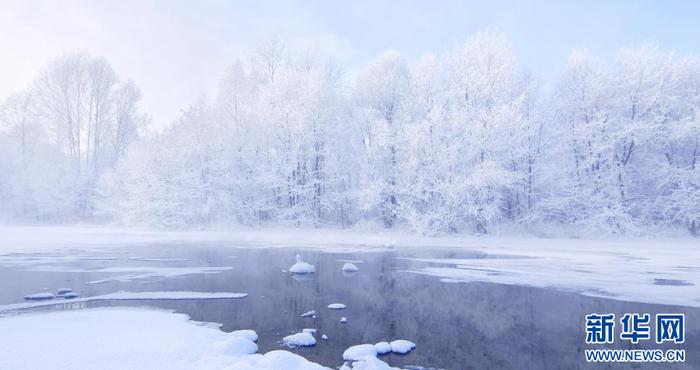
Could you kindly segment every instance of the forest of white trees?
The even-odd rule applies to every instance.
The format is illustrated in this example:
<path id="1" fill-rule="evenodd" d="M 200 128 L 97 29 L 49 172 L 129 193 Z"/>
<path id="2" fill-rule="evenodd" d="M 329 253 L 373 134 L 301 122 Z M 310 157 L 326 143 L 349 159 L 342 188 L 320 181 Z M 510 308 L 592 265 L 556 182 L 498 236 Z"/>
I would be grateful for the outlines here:
<path id="1" fill-rule="evenodd" d="M 200 100 L 185 110 L 178 121 L 160 130 L 148 130 L 150 119 L 139 109 L 141 95 L 134 82 L 121 80 L 104 59 L 80 53 L 58 58 L 39 74 L 30 86 L 7 99 L 0 108 L 0 219 L 8 222 L 114 222 L 129 225 L 176 228 L 215 225 L 274 225 L 308 227 L 340 227 L 367 226 L 408 230 L 430 235 L 448 233 L 488 233 L 505 226 L 532 231 L 556 229 L 615 234 L 642 234 L 651 230 L 673 230 L 700 235 L 700 57 L 674 54 L 653 44 L 620 50 L 614 60 L 602 60 L 584 51 L 573 52 L 553 86 L 545 86 L 520 66 L 505 34 L 485 30 L 443 56 L 429 54 L 411 63 L 395 51 L 387 51 L 350 76 L 343 67 L 311 51 L 289 50 L 277 37 L 262 43 L 251 58 L 234 62 L 222 75 L 217 96 L 210 101 Z"/>

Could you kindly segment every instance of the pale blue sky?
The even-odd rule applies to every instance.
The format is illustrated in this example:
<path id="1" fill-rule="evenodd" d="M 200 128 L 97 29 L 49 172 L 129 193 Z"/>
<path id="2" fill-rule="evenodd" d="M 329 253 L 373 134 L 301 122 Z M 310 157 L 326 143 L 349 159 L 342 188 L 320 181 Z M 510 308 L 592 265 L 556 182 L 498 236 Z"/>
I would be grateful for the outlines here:
<path id="1" fill-rule="evenodd" d="M 680 53 L 700 53 L 700 1 L 564 1 L 330 1 L 210 1 L 64 0 L 42 1 L 0 0 L 0 99 L 28 84 L 39 69 L 55 56 L 78 49 L 107 57 L 121 76 L 135 80 L 144 93 L 144 107 L 160 125 L 173 120 L 182 109 L 202 95 L 211 96 L 225 66 L 238 56 L 245 56 L 257 41 L 273 33 L 281 35 L 292 48 L 314 47 L 334 58 L 351 72 L 388 48 L 394 48 L 411 60 L 430 50 L 439 55 L 483 28 L 496 28 L 508 34 L 522 64 L 546 82 L 555 79 L 573 49 L 586 48 L 602 57 L 613 57 L 617 49 L 653 40 Z"/>

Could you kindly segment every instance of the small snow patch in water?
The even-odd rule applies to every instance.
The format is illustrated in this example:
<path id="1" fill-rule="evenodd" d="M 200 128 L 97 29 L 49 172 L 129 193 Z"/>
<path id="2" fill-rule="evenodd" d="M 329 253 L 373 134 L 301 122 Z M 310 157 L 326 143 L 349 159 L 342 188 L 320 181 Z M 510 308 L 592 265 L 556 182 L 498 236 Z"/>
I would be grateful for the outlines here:
<path id="1" fill-rule="evenodd" d="M 405 354 L 409 352 L 416 347 L 415 343 L 405 340 L 395 340 L 390 343 L 391 351 L 395 353 L 401 354 Z"/>
<path id="2" fill-rule="evenodd" d="M 347 322 L 347 318 L 345 317 L 341 317 L 340 322 L 341 323 L 345 323 Z"/>
<path id="3" fill-rule="evenodd" d="M 382 341 L 384 342 L 379 342 L 374 345 L 377 353 L 381 355 L 381 354 L 385 354 L 391 352 L 392 350 L 391 346 L 388 342 Z"/>
<path id="4" fill-rule="evenodd" d="M 367 356 L 376 357 L 377 355 L 377 351 L 374 345 L 370 344 L 362 344 L 356 345 L 350 347 L 344 351 L 343 356 L 343 360 L 356 361 L 361 360 Z"/>
<path id="5" fill-rule="evenodd" d="M 293 266 L 289 268 L 289 272 L 293 274 L 310 274 L 315 272 L 315 267 L 312 265 L 301 260 L 301 256 L 297 254 L 296 257 L 296 262 Z"/>
<path id="6" fill-rule="evenodd" d="M 354 272 L 359 271 L 359 269 L 355 264 L 351 263 L 345 263 L 342 268 L 342 271 L 349 272 Z"/>
<path id="7" fill-rule="evenodd" d="M 73 292 L 73 289 L 67 288 L 59 288 L 57 291 L 57 295 L 62 296 L 66 295 L 65 294 Z"/>
<path id="8" fill-rule="evenodd" d="M 341 303 L 333 303 L 328 305 L 328 308 L 334 310 L 341 310 L 346 308 L 346 305 Z"/>
<path id="9" fill-rule="evenodd" d="M 304 333 L 308 333 L 314 335 L 316 334 L 317 330 L 318 329 L 312 328 L 305 328 L 301 331 Z"/>
<path id="10" fill-rule="evenodd" d="M 299 347 L 314 346 L 316 343 L 316 341 L 312 334 L 301 332 L 303 333 L 298 333 L 287 336 L 283 338 L 283 342 L 286 346 L 291 347 Z"/>
<path id="11" fill-rule="evenodd" d="M 301 313 L 301 317 L 308 317 L 315 316 L 316 313 L 315 310 L 311 310 L 311 311 L 306 312 L 302 314 Z"/>

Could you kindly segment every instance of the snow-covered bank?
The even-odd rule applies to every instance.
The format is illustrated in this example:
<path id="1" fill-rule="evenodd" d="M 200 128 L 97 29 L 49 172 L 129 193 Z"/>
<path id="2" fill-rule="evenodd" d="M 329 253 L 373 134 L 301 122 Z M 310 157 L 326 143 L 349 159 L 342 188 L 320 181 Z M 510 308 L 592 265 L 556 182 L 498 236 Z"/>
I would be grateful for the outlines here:
<path id="1" fill-rule="evenodd" d="M 210 325 L 202 325 L 189 321 L 186 315 L 160 311 L 130 308 L 115 309 L 95 309 L 12 316 L 0 319 L 0 369 L 18 370 L 42 368 L 81 370 L 79 369 L 124 369 L 139 370 L 166 369 L 173 370 L 182 369 L 223 370 L 262 369 L 310 370 L 327 369 L 288 351 L 272 351 L 265 354 L 255 354 L 259 348 L 253 341 L 230 333 L 225 333 Z"/>

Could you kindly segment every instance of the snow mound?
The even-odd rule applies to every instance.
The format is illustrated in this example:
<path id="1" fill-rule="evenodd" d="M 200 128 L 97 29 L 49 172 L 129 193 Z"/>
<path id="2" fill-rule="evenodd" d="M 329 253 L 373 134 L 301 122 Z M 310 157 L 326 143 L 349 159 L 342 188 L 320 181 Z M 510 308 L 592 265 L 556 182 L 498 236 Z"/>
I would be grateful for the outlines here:
<path id="1" fill-rule="evenodd" d="M 344 351 L 343 356 L 343 360 L 356 361 L 361 360 L 368 356 L 373 357 L 377 357 L 377 351 L 374 345 L 370 344 L 362 344 L 356 345 L 350 347 Z"/>
<path id="2" fill-rule="evenodd" d="M 52 299 L 54 298 L 54 294 L 50 292 L 44 292 L 40 293 L 36 293 L 23 296 L 25 300 L 43 300 Z"/>
<path id="3" fill-rule="evenodd" d="M 345 317 L 341 317 L 340 322 L 341 323 L 345 323 L 347 322 L 347 318 Z"/>
<path id="4" fill-rule="evenodd" d="M 310 317 L 315 315 L 316 314 L 315 310 L 311 310 L 311 311 L 306 312 L 302 314 L 301 313 L 301 317 Z"/>
<path id="5" fill-rule="evenodd" d="M 303 333 L 298 333 L 287 336 L 283 338 L 283 342 L 286 346 L 291 347 L 313 346 L 316 344 L 316 340 L 312 334 L 301 332 Z"/>
<path id="6" fill-rule="evenodd" d="M 253 342 L 257 342 L 258 338 L 258 337 L 257 333 L 253 330 L 244 329 L 242 330 L 236 330 L 232 332 L 231 331 L 231 335 L 243 338 L 245 338 Z"/>
<path id="7" fill-rule="evenodd" d="M 301 256 L 297 254 L 296 257 L 296 262 L 293 266 L 289 268 L 289 272 L 293 274 L 307 274 L 314 273 L 316 268 L 312 265 L 301 260 Z"/>
<path id="8" fill-rule="evenodd" d="M 342 271 L 349 272 L 354 272 L 359 271 L 359 269 L 355 264 L 351 263 L 345 263 L 342 268 Z"/>
<path id="9" fill-rule="evenodd" d="M 346 307 L 346 305 L 341 303 L 331 303 L 333 304 L 329 304 L 328 307 L 329 309 L 338 310 L 345 309 Z"/>
<path id="10" fill-rule="evenodd" d="M 378 355 L 380 355 L 388 353 L 392 351 L 391 345 L 387 342 L 384 341 L 377 343 L 374 345 Z"/>
<path id="11" fill-rule="evenodd" d="M 258 346 L 248 339 L 231 335 L 209 325 L 203 325 L 190 321 L 187 315 L 158 310 L 134 308 L 100 308 L 94 309 L 59 311 L 7 316 L 0 318 L 0 368 L 17 370 L 43 368 L 59 369 L 142 370 L 162 369 L 175 370 L 241 370 L 258 369 L 313 370 L 328 369 L 287 351 L 271 351 L 264 355 L 254 353 Z"/>
<path id="12" fill-rule="evenodd" d="M 343 365 L 339 370 L 400 370 L 399 368 L 395 368 L 390 366 L 386 363 L 372 356 L 367 356 L 362 359 L 354 362 L 350 365 Z"/>
<path id="13" fill-rule="evenodd" d="M 409 352 L 416 347 L 415 343 L 405 340 L 395 340 L 390 343 L 391 349 L 392 352 L 400 354 L 404 354 Z"/>

